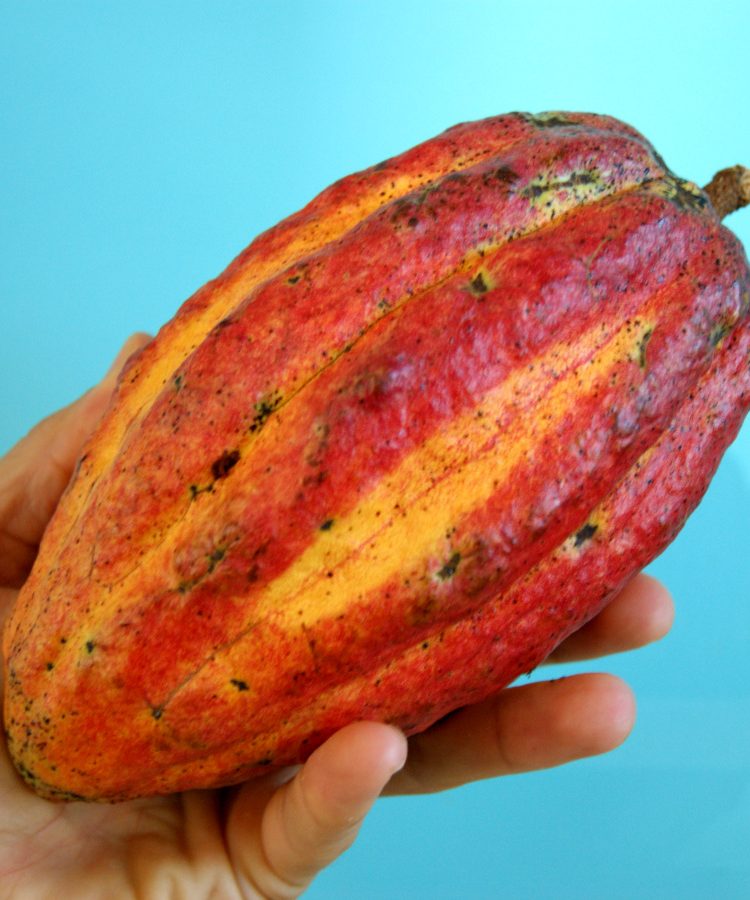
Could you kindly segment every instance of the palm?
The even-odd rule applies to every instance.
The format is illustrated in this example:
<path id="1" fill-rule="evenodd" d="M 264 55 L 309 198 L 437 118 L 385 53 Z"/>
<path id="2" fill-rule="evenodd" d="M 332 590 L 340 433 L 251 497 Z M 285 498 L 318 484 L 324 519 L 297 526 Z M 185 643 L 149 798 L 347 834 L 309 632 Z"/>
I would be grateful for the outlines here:
<path id="1" fill-rule="evenodd" d="M 271 799 L 290 773 L 278 773 L 244 786 L 216 791 L 196 791 L 165 797 L 147 798 L 114 805 L 78 803 L 52 804 L 32 793 L 17 774 L 4 742 L 0 742 L 0 882 L 23 897 L 32 885 L 35 897 L 57 896 L 62 883 L 76 896 L 158 897 L 162 896 L 201 897 L 296 896 L 305 885 L 304 872 L 299 879 L 278 877 L 268 862 L 263 835 Z M 19 591 L 5 585 L 0 588 L 0 611 L 8 612 Z M 260 852 L 248 854 L 247 843 L 252 841 Z"/>
<path id="2" fill-rule="evenodd" d="M 254 892 L 251 872 L 239 874 L 227 836 L 233 820 L 232 809 L 238 790 L 192 792 L 174 796 L 144 799 L 115 805 L 75 803 L 53 805 L 32 793 L 16 772 L 4 741 L 0 741 L 0 883 L 19 888 L 21 896 L 33 884 L 34 896 L 58 895 L 60 883 L 75 889 L 76 897 L 105 884 L 108 896 L 162 896 L 158 882 L 167 876 L 178 896 L 187 896 L 199 885 L 205 887 L 205 895 L 244 896 Z M 83 438 L 99 415 L 111 389 L 111 381 L 44 422 L 1 461 L 0 496 L 0 625 L 4 622 L 31 567 L 46 521 L 67 481 Z M 264 810 L 275 786 L 268 778 L 245 788 L 245 794 L 255 793 L 256 803 L 242 797 L 242 833 L 260 828 Z M 34 466 L 36 451 L 43 451 L 45 466 Z"/>
<path id="3" fill-rule="evenodd" d="M 16 775 L 4 746 L 0 763 L 0 791 L 3 802 L 3 821 L 0 827 L 0 880 L 5 886 L 17 888 L 20 896 L 33 885 L 35 897 L 57 896 L 64 884 L 75 898 L 89 895 L 123 897 L 195 896 L 246 897 L 254 893 L 250 872 L 241 878 L 226 837 L 226 824 L 233 791 L 202 791 L 162 798 L 151 798 L 114 805 L 82 804 L 51 804 L 31 793 Z M 260 829 L 262 811 L 272 789 L 266 782 L 254 786 L 260 800 L 255 826 Z M 261 885 L 265 879 L 263 873 L 257 873 Z"/>
<path id="4" fill-rule="evenodd" d="M 16 775 L 4 746 L 0 763 L 0 781 L 5 822 L 0 849 L 0 871 L 3 883 L 23 890 L 31 881 L 40 896 L 52 895 L 56 885 L 65 884 L 73 888 L 73 896 L 78 896 L 88 879 L 91 885 L 106 883 L 115 896 L 129 897 L 128 888 L 138 892 L 135 896 L 150 896 L 146 884 L 139 884 L 147 874 L 139 870 L 138 861 L 156 854 L 176 856 L 185 831 L 186 812 L 178 798 L 136 801 L 116 806 L 73 804 L 57 805 L 46 802 L 29 791 Z"/>
<path id="5" fill-rule="evenodd" d="M 612 676 L 591 674 L 509 689 L 479 705 L 458 712 L 410 741 L 408 761 L 404 736 L 390 726 L 365 722 L 348 725 L 317 750 L 299 772 L 280 772 L 236 788 L 195 792 L 112 805 L 78 803 L 52 804 L 34 795 L 15 771 L 4 744 L 0 740 L 0 881 L 10 892 L 3 896 L 45 898 L 59 895 L 61 884 L 75 897 L 296 897 L 319 871 L 350 846 L 367 811 L 379 794 L 436 791 L 477 779 L 556 765 L 614 748 L 627 736 L 633 721 L 633 702 L 628 688 Z M 139 335 L 127 342 L 107 379 L 76 403 L 43 421 L 0 462 L 0 625 L 34 562 L 38 542 L 65 486 L 84 439 L 103 411 L 121 363 L 145 338 Z M 603 613 L 560 646 L 557 659 L 584 659 L 639 646 L 663 635 L 671 624 L 672 606 L 668 594 L 653 580 L 641 575 Z"/>

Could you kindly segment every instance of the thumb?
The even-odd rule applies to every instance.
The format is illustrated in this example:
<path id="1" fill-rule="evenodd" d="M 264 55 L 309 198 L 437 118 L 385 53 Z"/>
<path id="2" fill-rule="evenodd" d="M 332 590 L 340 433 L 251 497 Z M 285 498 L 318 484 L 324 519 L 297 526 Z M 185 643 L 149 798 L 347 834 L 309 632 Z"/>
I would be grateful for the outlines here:
<path id="1" fill-rule="evenodd" d="M 125 341 L 107 372 L 98 384 L 91 388 L 74 402 L 47 417 L 35 426 L 9 453 L 32 458 L 36 466 L 48 459 L 54 465 L 67 472 L 69 477 L 84 442 L 97 424 L 114 390 L 118 376 L 130 357 L 150 340 L 150 336 L 144 333 L 135 333 Z"/>
<path id="2" fill-rule="evenodd" d="M 128 358 L 150 339 L 148 335 L 137 333 L 128 338 L 102 381 L 73 403 L 42 420 L 0 460 L 0 566 L 3 584 L 18 586 L 27 574 L 43 532 L 69 480 L 82 446 L 102 415 L 115 384 L 117 375 Z M 11 565 L 14 571 L 3 571 Z"/>
<path id="3" fill-rule="evenodd" d="M 374 722 L 360 722 L 347 726 L 335 734 L 313 754 L 295 777 L 277 790 L 270 798 L 251 781 L 238 794 L 228 820 L 227 840 L 231 857 L 238 874 L 248 887 L 264 897 L 292 898 L 301 894 L 320 871 L 345 851 L 353 842 L 367 813 L 393 774 L 404 766 L 407 745 L 404 735 L 394 727 Z"/>

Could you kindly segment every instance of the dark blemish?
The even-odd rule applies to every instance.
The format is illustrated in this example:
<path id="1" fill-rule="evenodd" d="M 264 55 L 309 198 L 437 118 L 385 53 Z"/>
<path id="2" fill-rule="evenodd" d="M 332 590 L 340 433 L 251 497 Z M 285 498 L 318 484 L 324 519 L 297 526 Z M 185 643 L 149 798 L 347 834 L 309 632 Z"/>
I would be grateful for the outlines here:
<path id="1" fill-rule="evenodd" d="M 217 480 L 224 478 L 240 459 L 240 451 L 236 449 L 231 451 L 224 451 L 221 456 L 212 463 L 211 470 L 214 479 Z"/>
<path id="2" fill-rule="evenodd" d="M 298 275 L 290 276 L 287 280 L 287 284 L 291 285 L 295 285 L 296 284 L 300 281 L 301 277 L 301 275 L 297 274 Z"/>
<path id="3" fill-rule="evenodd" d="M 598 529 L 598 525 L 591 523 L 587 523 L 576 532 L 574 542 L 575 547 L 578 548 L 584 544 L 587 541 L 591 539 Z"/>
<path id="4" fill-rule="evenodd" d="M 725 322 L 723 323 L 717 323 L 711 330 L 709 338 L 712 348 L 716 348 L 727 334 L 731 331 L 731 326 Z"/>
<path id="5" fill-rule="evenodd" d="M 247 577 L 248 582 L 253 583 L 257 581 L 259 577 L 259 566 L 255 563 L 248 572 Z"/>
<path id="6" fill-rule="evenodd" d="M 54 663 L 49 661 L 46 663 L 46 667 L 47 671 L 51 671 L 54 667 Z"/>
<path id="7" fill-rule="evenodd" d="M 248 691 L 249 689 L 248 684 L 244 680 L 234 679 L 230 679 L 230 683 L 239 691 Z"/>
<path id="8" fill-rule="evenodd" d="M 320 526 L 320 531 L 329 531 L 332 527 L 334 523 L 334 519 L 330 518 L 323 522 Z"/>
<path id="9" fill-rule="evenodd" d="M 251 559 L 253 561 L 258 559 L 267 553 L 270 542 L 270 540 L 267 540 L 257 546 L 253 553 Z"/>
<path id="10" fill-rule="evenodd" d="M 430 195 L 434 193 L 438 189 L 438 185 L 429 185 L 422 190 L 413 200 L 413 203 L 418 206 L 423 206 Z M 431 213 L 435 217 L 434 210 L 428 209 L 427 211 Z"/>
<path id="11" fill-rule="evenodd" d="M 306 487 L 310 485 L 320 485 L 327 479 L 327 470 L 321 470 L 313 475 L 309 475 L 304 478 L 302 484 Z M 304 493 L 300 491 L 299 497 L 300 499 L 304 497 Z"/>
<path id="12" fill-rule="evenodd" d="M 182 388 L 184 383 L 184 376 L 181 374 L 177 374 L 179 375 L 174 376 L 173 383 L 174 389 L 179 392 Z"/>
<path id="13" fill-rule="evenodd" d="M 698 194 L 686 187 L 690 183 L 686 181 L 680 180 L 678 184 L 678 195 L 682 203 L 688 208 L 699 210 L 705 208 L 708 202 L 706 196 Z"/>
<path id="14" fill-rule="evenodd" d="M 85 645 L 88 653 L 92 653 L 95 647 L 96 646 L 94 641 L 90 640 L 88 640 Z"/>
<path id="15" fill-rule="evenodd" d="M 266 766 L 270 765 L 274 762 L 273 761 L 271 757 L 265 757 L 257 761 L 256 765 L 262 766 Z"/>
<path id="16" fill-rule="evenodd" d="M 233 319 L 230 317 L 226 317 L 217 323 L 214 327 L 213 332 L 219 332 L 233 323 Z"/>
<path id="17" fill-rule="evenodd" d="M 407 224 L 408 227 L 413 229 L 417 226 L 419 221 L 417 217 L 412 216 L 408 219 Z"/>
<path id="18" fill-rule="evenodd" d="M 673 175 L 665 166 L 667 173 L 663 180 L 667 190 L 667 198 L 680 209 L 685 211 L 692 210 L 699 211 L 705 208 L 707 204 L 707 196 L 691 182 Z"/>
<path id="19" fill-rule="evenodd" d="M 62 644 L 66 644 L 67 642 L 67 638 L 65 637 L 61 637 L 60 639 L 60 643 Z"/>
<path id="20" fill-rule="evenodd" d="M 562 126 L 575 125 L 575 123 L 558 114 L 526 114 L 525 119 L 539 128 L 559 127 Z"/>
<path id="21" fill-rule="evenodd" d="M 212 483 L 210 483 L 202 488 L 195 484 L 191 484 L 189 487 L 191 501 L 196 499 L 196 498 L 200 493 L 209 492 L 213 492 L 214 488 Z"/>
<path id="22" fill-rule="evenodd" d="M 645 369 L 646 365 L 646 349 L 649 341 L 653 333 L 653 329 L 648 329 L 643 335 L 638 345 L 638 364 L 641 369 Z"/>
<path id="23" fill-rule="evenodd" d="M 489 289 L 488 285 L 483 272 L 479 271 L 469 283 L 471 293 L 475 295 L 480 295 L 486 293 Z"/>
<path id="24" fill-rule="evenodd" d="M 461 555 L 459 552 L 455 552 L 450 558 L 436 574 L 440 580 L 446 580 L 452 577 L 456 571 L 461 559 Z"/>
<path id="25" fill-rule="evenodd" d="M 78 475 L 81 468 L 86 459 L 89 457 L 89 453 L 85 453 L 76 460 L 74 475 Z"/>
<path id="26" fill-rule="evenodd" d="M 593 173 L 586 171 L 573 173 L 567 182 L 561 182 L 562 186 L 571 186 L 573 187 L 582 185 L 595 184 L 597 180 Z"/>
<path id="27" fill-rule="evenodd" d="M 154 719 L 158 720 L 162 717 L 163 711 L 163 707 L 156 707 L 151 709 L 151 713 Z"/>
<path id="28" fill-rule="evenodd" d="M 581 186 L 593 185 L 597 183 L 597 178 L 594 173 L 586 171 L 574 172 L 569 178 L 565 179 L 544 181 L 531 184 L 522 191 L 523 195 L 533 199 L 537 199 L 545 193 L 549 191 L 558 191 L 570 188 L 575 188 Z"/>
<path id="29" fill-rule="evenodd" d="M 496 169 L 494 173 L 495 177 L 503 184 L 511 184 L 518 180 L 519 175 L 507 166 L 501 166 Z"/>
<path id="30" fill-rule="evenodd" d="M 429 648 L 429 641 L 423 641 L 421 647 L 425 650 Z"/>
<path id="31" fill-rule="evenodd" d="M 209 574 L 213 572 L 217 563 L 221 561 L 224 557 L 227 549 L 223 547 L 217 547 L 208 557 L 208 572 Z"/>
<path id="32" fill-rule="evenodd" d="M 269 417 L 281 403 L 282 397 L 278 394 L 274 394 L 263 398 L 254 405 L 255 413 L 252 423 L 249 429 L 250 432 L 255 432 L 261 429 Z"/>

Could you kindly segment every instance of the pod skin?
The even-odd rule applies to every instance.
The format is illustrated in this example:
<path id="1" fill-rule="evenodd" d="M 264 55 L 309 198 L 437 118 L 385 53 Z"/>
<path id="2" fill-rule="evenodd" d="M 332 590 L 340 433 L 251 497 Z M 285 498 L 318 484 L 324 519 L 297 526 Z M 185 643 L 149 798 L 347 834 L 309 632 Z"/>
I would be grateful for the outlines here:
<path id="1" fill-rule="evenodd" d="M 673 175 L 643 136 L 612 117 L 572 113 L 514 114 L 455 127 L 406 153 L 334 184 L 299 212 L 256 239 L 218 278 L 204 286 L 126 367 L 102 424 L 89 441 L 5 630 L 5 728 L 15 765 L 34 790 L 51 799 L 114 800 L 231 784 L 303 759 L 331 733 L 353 719 L 379 719 L 416 733 L 460 705 L 478 701 L 533 668 L 670 542 L 699 501 L 750 402 L 750 274 L 745 253 L 696 186 Z"/>

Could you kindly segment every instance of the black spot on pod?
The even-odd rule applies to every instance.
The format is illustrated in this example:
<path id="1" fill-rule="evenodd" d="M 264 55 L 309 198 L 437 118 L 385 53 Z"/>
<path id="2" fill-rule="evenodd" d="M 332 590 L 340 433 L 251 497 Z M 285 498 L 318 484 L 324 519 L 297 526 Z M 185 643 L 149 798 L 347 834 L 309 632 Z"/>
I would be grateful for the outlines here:
<path id="1" fill-rule="evenodd" d="M 262 428 L 269 417 L 281 403 L 282 398 L 277 392 L 264 397 L 254 405 L 255 412 L 249 431 L 253 433 L 258 431 Z"/>
<path id="2" fill-rule="evenodd" d="M 213 462 L 211 467 L 212 475 L 215 480 L 219 480 L 227 475 L 240 459 L 240 451 L 236 449 L 231 451 L 224 451 L 220 457 Z"/>
<path id="3" fill-rule="evenodd" d="M 249 687 L 247 683 L 243 680 L 232 678 L 234 679 L 230 679 L 230 683 L 239 691 L 248 691 Z"/>
<path id="4" fill-rule="evenodd" d="M 638 364 L 641 369 L 645 369 L 646 365 L 646 349 L 649 341 L 653 333 L 653 329 L 648 329 L 641 338 L 638 347 Z"/>
<path id="5" fill-rule="evenodd" d="M 482 273 L 480 271 L 470 283 L 471 285 L 472 292 L 477 293 L 485 293 L 488 289 Z"/>
<path id="6" fill-rule="evenodd" d="M 541 113 L 534 115 L 527 115 L 527 120 L 539 128 L 546 128 L 563 126 L 575 124 L 562 115 L 555 113 Z"/>
<path id="7" fill-rule="evenodd" d="M 461 559 L 461 555 L 459 552 L 455 552 L 436 574 L 440 580 L 446 580 L 452 577 L 456 571 Z"/>
<path id="8" fill-rule="evenodd" d="M 716 348 L 731 330 L 731 325 L 726 322 L 720 322 L 713 327 L 710 333 L 709 338 L 710 343 L 713 348 Z"/>
<path id="9" fill-rule="evenodd" d="M 195 484 L 189 485 L 190 498 L 193 502 L 199 494 L 205 492 L 211 493 L 214 489 L 213 482 L 201 487 Z"/>
<path id="10" fill-rule="evenodd" d="M 216 566 L 224 557 L 226 553 L 226 547 L 216 547 L 208 556 L 208 571 L 209 573 L 213 572 Z"/>
<path id="11" fill-rule="evenodd" d="M 469 282 L 469 291 L 476 296 L 481 296 L 488 292 L 492 286 L 490 280 L 489 276 L 484 270 L 479 270 Z"/>
<path id="12" fill-rule="evenodd" d="M 496 169 L 494 175 L 502 184 L 511 184 L 518 180 L 519 175 L 507 166 L 501 166 Z"/>
<path id="13" fill-rule="evenodd" d="M 574 542 L 576 548 L 580 547 L 587 541 L 591 539 L 598 529 L 598 525 L 588 522 L 576 532 Z"/>

